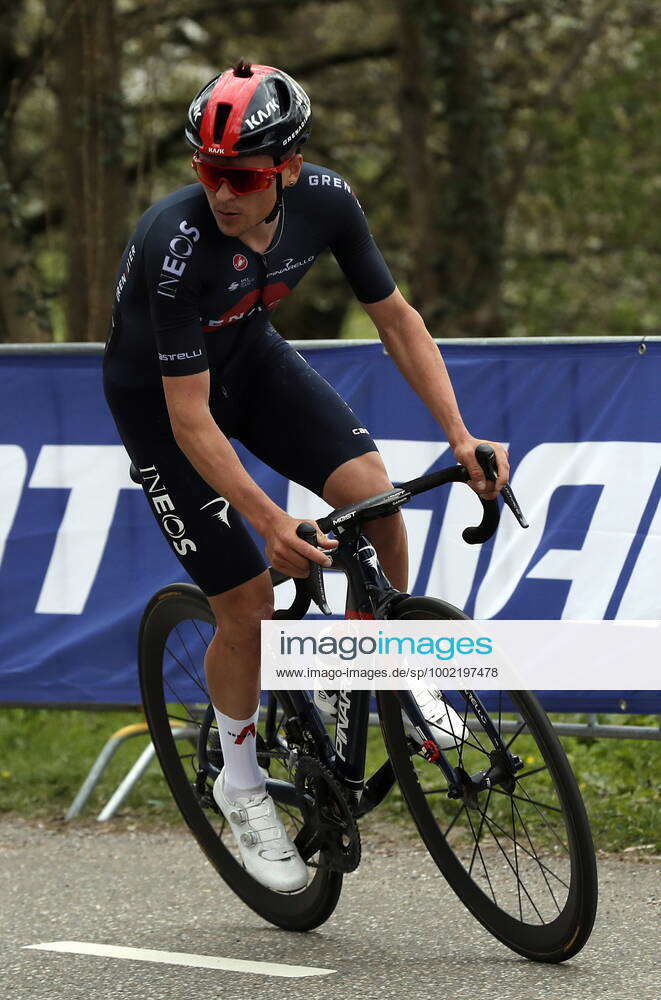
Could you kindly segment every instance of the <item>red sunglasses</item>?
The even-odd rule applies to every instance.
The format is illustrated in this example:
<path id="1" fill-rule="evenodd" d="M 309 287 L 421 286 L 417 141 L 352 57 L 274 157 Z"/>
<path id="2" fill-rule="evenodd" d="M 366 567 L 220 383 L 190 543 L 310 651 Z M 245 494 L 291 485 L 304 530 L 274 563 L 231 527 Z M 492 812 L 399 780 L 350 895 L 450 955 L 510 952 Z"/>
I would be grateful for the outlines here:
<path id="1" fill-rule="evenodd" d="M 234 195 L 240 196 L 268 189 L 276 175 L 281 173 L 292 158 L 291 156 L 281 164 L 265 168 L 251 168 L 227 166 L 220 166 L 201 161 L 196 153 L 192 160 L 192 166 L 202 184 L 214 192 L 220 188 L 222 182 L 225 181 Z"/>

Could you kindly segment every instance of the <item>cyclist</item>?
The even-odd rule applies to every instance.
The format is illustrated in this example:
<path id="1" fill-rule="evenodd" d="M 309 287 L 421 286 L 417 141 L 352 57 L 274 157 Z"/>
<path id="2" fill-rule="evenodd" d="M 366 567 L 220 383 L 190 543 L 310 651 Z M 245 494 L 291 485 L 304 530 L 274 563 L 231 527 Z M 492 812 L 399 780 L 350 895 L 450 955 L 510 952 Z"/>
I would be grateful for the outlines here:
<path id="1" fill-rule="evenodd" d="M 363 212 L 348 183 L 331 169 L 304 162 L 300 151 L 311 133 L 310 101 L 302 88 L 282 70 L 240 61 L 207 84 L 190 104 L 186 132 L 198 181 L 166 196 L 147 209 L 129 240 L 119 268 L 111 329 L 104 358 L 104 392 L 126 449 L 141 474 L 144 491 L 161 530 L 187 572 L 209 598 L 218 627 L 204 660 L 225 766 L 214 786 L 214 798 L 233 829 L 245 868 L 266 887 L 292 892 L 307 884 L 307 870 L 278 817 L 256 757 L 255 736 L 259 696 L 260 621 L 273 615 L 273 592 L 266 563 L 245 526 L 246 520 L 264 540 L 266 558 L 275 568 L 293 577 L 307 576 L 309 560 L 328 566 L 336 541 L 318 532 L 319 550 L 296 536 L 299 520 L 280 509 L 247 474 L 230 442 L 234 438 L 282 475 L 310 489 L 336 508 L 388 489 L 392 485 L 370 433 L 339 396 L 276 331 L 269 320 L 272 309 L 291 292 L 326 247 L 331 250 L 397 366 L 443 430 L 458 460 L 470 470 L 474 491 L 492 499 L 507 480 L 509 470 L 505 448 L 494 442 L 500 476 L 493 488 L 485 483 L 473 452 L 479 441 L 464 426 L 442 357 L 420 317 L 400 293 L 371 234 Z M 370 524 L 367 532 L 394 587 L 407 590 L 407 554 L 404 522 L 400 514 Z M 425 715 L 441 726 L 449 711 L 441 701 Z"/>

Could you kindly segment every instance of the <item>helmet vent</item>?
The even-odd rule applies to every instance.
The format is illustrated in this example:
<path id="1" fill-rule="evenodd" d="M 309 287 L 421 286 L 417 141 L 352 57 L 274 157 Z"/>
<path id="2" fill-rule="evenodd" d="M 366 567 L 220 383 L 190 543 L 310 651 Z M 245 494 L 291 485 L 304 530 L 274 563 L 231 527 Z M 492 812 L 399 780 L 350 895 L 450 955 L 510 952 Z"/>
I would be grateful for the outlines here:
<path id="1" fill-rule="evenodd" d="M 223 140 L 224 132 L 228 117 L 232 109 L 232 105 L 220 103 L 217 107 L 214 124 L 214 143 L 222 144 Z"/>
<path id="2" fill-rule="evenodd" d="M 291 104 L 291 97 L 289 89 L 283 80 L 275 78 L 273 82 L 277 93 L 281 117 L 285 117 L 289 113 Z"/>

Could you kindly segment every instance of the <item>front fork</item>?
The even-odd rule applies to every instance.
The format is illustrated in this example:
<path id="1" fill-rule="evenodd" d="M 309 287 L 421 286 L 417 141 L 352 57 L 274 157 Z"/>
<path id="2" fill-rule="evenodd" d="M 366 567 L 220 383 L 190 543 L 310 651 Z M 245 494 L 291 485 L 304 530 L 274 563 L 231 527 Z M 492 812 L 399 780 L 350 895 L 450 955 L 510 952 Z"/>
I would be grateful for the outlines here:
<path id="1" fill-rule="evenodd" d="M 494 747 L 493 751 L 489 753 L 490 766 L 471 776 L 461 765 L 453 767 L 443 750 L 437 745 L 430 728 L 410 690 L 394 692 L 402 708 L 421 738 L 421 752 L 423 757 L 442 771 L 448 783 L 448 798 L 464 799 L 468 806 L 475 806 L 478 793 L 499 783 L 510 793 L 514 788 L 514 775 L 523 765 L 521 759 L 506 747 L 486 710 L 473 691 L 459 691 L 471 707 L 475 716 Z"/>

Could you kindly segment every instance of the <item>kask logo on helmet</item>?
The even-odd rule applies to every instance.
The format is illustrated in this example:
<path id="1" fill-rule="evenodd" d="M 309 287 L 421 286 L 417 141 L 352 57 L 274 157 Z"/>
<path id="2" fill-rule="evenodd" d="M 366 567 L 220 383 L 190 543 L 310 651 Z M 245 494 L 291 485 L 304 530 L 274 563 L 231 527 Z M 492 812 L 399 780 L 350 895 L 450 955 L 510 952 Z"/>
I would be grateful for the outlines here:
<path id="1" fill-rule="evenodd" d="M 268 100 L 264 108 L 261 108 L 244 120 L 244 124 L 252 130 L 257 127 L 270 118 L 272 114 L 279 110 L 279 104 L 277 99 L 273 98 Z"/>

